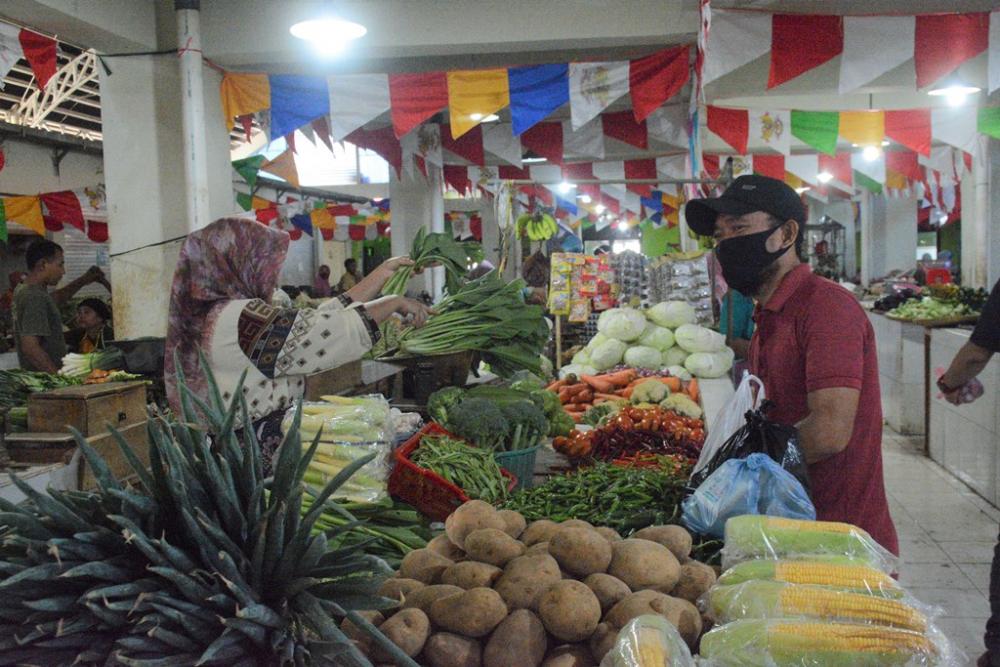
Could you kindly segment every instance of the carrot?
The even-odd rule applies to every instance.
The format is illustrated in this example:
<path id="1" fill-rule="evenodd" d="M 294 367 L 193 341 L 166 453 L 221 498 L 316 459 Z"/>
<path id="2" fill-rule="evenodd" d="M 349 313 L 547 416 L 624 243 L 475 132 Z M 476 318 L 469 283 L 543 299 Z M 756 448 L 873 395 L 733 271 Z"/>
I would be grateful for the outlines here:
<path id="1" fill-rule="evenodd" d="M 574 398 L 573 402 L 578 403 L 592 402 L 594 398 L 595 392 L 588 387 L 587 389 L 578 393 Z"/>
<path id="2" fill-rule="evenodd" d="M 545 387 L 546 390 L 551 391 L 558 392 L 558 390 L 567 385 L 567 379 L 562 379 L 554 381 Z"/>
<path id="3" fill-rule="evenodd" d="M 619 392 L 623 398 L 627 399 L 631 399 L 634 387 L 627 387 Z"/>
<path id="4" fill-rule="evenodd" d="M 660 379 L 668 388 L 672 393 L 678 393 L 683 391 L 682 386 L 682 382 L 680 378 L 674 377 L 665 377 Z"/>
<path id="5" fill-rule="evenodd" d="M 698 382 L 696 378 L 692 378 L 692 380 L 688 383 L 687 388 L 687 392 L 691 399 L 697 403 L 700 397 L 700 390 Z"/>
<path id="6" fill-rule="evenodd" d="M 627 385 L 637 378 L 637 371 L 634 369 L 624 369 L 615 373 L 606 374 L 600 377 L 604 380 L 610 382 L 616 386 L 622 387 Z"/>
<path id="7" fill-rule="evenodd" d="M 572 395 L 568 387 L 563 387 L 558 390 L 558 397 L 561 403 L 565 404 L 571 400 Z"/>
<path id="8" fill-rule="evenodd" d="M 608 393 L 614 389 L 617 386 L 614 382 L 610 381 L 608 376 L 597 376 L 581 375 L 580 379 L 596 391 L 603 393 Z"/>
<path id="9" fill-rule="evenodd" d="M 608 401 L 616 401 L 622 399 L 619 395 L 615 393 L 610 393 L 596 392 L 596 390 L 594 394 L 595 400 L 595 404 L 597 399 L 602 399 Z"/>

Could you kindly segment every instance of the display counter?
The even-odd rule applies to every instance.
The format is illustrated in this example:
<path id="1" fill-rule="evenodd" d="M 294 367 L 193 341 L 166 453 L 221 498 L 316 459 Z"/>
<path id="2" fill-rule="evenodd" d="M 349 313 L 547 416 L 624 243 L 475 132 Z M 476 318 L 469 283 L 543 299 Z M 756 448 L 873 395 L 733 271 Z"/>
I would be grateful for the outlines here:
<path id="1" fill-rule="evenodd" d="M 933 385 L 930 390 L 930 427 L 928 441 L 929 453 L 932 458 L 994 505 L 1000 504 L 998 479 L 1000 475 L 1000 390 L 1000 361 L 995 357 L 978 377 L 985 389 L 983 397 L 971 404 L 955 406 L 944 400 Z M 931 330 L 930 369 L 946 369 L 961 347 L 968 341 L 971 331 L 967 329 L 946 328 Z"/>
<path id="2" fill-rule="evenodd" d="M 887 424 L 902 435 L 923 435 L 925 431 L 926 404 L 925 397 L 926 368 L 925 349 L 925 337 L 928 330 L 922 326 L 893 320 L 880 313 L 869 312 L 869 318 L 874 329 L 877 351 L 883 416 Z"/>

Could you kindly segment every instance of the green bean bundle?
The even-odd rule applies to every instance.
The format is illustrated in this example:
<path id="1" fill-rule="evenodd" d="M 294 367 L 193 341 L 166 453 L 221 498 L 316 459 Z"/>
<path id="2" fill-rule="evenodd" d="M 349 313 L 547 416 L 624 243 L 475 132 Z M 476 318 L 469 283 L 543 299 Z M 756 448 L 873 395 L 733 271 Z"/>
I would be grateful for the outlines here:
<path id="1" fill-rule="evenodd" d="M 462 489 L 469 498 L 479 499 L 492 503 L 499 502 L 507 497 L 507 479 L 502 475 L 500 466 L 496 462 L 491 451 L 471 446 L 462 441 L 445 436 L 432 436 L 426 435 L 421 440 L 419 448 L 410 456 L 413 463 L 436 473 L 448 481 Z"/>

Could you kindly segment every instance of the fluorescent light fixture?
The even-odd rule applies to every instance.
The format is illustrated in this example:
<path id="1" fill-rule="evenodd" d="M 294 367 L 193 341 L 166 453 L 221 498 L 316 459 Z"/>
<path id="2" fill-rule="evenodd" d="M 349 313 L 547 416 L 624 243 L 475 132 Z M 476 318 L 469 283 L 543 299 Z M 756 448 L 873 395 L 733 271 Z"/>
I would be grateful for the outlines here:
<path id="1" fill-rule="evenodd" d="M 878 159 L 882 154 L 882 152 L 880 148 L 876 146 L 866 146 L 862 152 L 862 157 L 867 161 L 872 162 Z"/>
<path id="2" fill-rule="evenodd" d="M 588 194 L 583 194 L 579 196 L 580 201 L 584 204 L 590 204 L 592 200 L 591 196 Z"/>
<path id="3" fill-rule="evenodd" d="M 480 121 L 484 118 L 483 114 L 476 112 L 478 113 L 473 113 L 469 116 L 471 120 L 476 121 Z"/>
<path id="4" fill-rule="evenodd" d="M 606 207 L 602 204 L 597 204 L 594 209 L 597 214 L 603 214 L 606 209 Z"/>
<path id="5" fill-rule="evenodd" d="M 491 122 L 495 122 L 501 120 L 497 114 L 489 114 L 481 118 L 481 122 L 486 123 Z"/>
<path id="6" fill-rule="evenodd" d="M 833 174 L 827 171 L 823 171 L 817 175 L 817 179 L 819 182 L 824 184 L 830 182 L 833 178 Z"/>
<path id="7" fill-rule="evenodd" d="M 559 192 L 562 194 L 566 194 L 576 187 L 575 184 L 563 181 L 558 187 Z"/>
<path id="8" fill-rule="evenodd" d="M 890 143 L 888 140 L 884 140 L 881 142 L 881 146 L 886 147 L 890 145 Z"/>
<path id="9" fill-rule="evenodd" d="M 348 43 L 364 36 L 367 32 L 367 28 L 357 23 L 332 17 L 325 17 L 298 22 L 290 27 L 290 32 L 293 36 L 308 42 L 319 52 L 325 55 L 332 55 L 343 51 Z"/>
<path id="10" fill-rule="evenodd" d="M 624 230 L 628 228 L 628 224 L 625 220 L 617 222 L 616 227 L 619 230 Z"/>
<path id="11" fill-rule="evenodd" d="M 952 81 L 951 83 L 942 85 L 929 90 L 928 94 L 934 96 L 944 96 L 947 104 L 954 107 L 961 106 L 965 103 L 969 95 L 977 93 L 981 91 L 980 87 L 959 82 Z"/>
<path id="12" fill-rule="evenodd" d="M 537 157 L 527 157 L 522 159 L 522 163 L 542 163 L 547 162 L 547 158 Z"/>
<path id="13" fill-rule="evenodd" d="M 795 192 L 800 195 L 807 191 L 811 189 L 811 187 L 807 186 L 802 186 L 804 187 L 795 188 Z"/>

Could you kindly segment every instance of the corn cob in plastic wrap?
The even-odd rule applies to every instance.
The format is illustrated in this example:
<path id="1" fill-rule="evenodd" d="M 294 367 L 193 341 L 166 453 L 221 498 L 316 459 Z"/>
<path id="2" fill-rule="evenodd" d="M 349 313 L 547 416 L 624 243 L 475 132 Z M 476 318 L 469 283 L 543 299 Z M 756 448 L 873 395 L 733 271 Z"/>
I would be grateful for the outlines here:
<path id="1" fill-rule="evenodd" d="M 613 648 L 601 661 L 600 667 L 694 667 L 695 663 L 686 644 L 675 627 L 663 617 L 658 615 L 643 615 L 632 620 L 620 631 Z"/>
<path id="2" fill-rule="evenodd" d="M 866 561 L 845 556 L 818 555 L 779 560 L 761 559 L 741 562 L 722 573 L 718 581 L 719 586 L 730 586 L 758 580 L 810 585 L 827 586 L 846 591 L 890 598 L 901 598 L 905 594 L 896 580 L 881 570 L 871 567 Z"/>
<path id="3" fill-rule="evenodd" d="M 722 553 L 724 570 L 738 563 L 753 559 L 781 559 L 820 555 L 844 556 L 867 562 L 871 566 L 890 574 L 898 572 L 899 560 L 880 545 L 863 529 L 845 523 L 799 520 L 757 515 L 744 515 L 728 519 L 725 529 L 725 546 Z"/>

